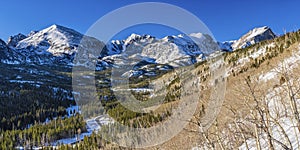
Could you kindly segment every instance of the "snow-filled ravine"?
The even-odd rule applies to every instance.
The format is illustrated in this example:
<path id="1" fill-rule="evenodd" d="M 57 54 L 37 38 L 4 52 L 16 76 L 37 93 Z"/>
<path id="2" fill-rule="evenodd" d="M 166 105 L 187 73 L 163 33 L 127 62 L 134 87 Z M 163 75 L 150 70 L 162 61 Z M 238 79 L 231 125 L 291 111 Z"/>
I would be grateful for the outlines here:
<path id="1" fill-rule="evenodd" d="M 61 139 L 56 141 L 51 144 L 53 146 L 57 146 L 63 144 L 73 144 L 79 141 L 82 141 L 86 135 L 88 138 L 93 132 L 97 133 L 100 129 L 101 131 L 101 126 L 110 124 L 114 122 L 109 116 L 105 115 L 101 115 L 96 117 L 95 117 L 91 119 L 87 119 L 86 122 L 87 132 L 81 133 L 79 136 L 77 135 L 73 137 Z M 73 106 L 67 109 L 71 112 L 75 110 L 77 110 L 80 108 L 77 106 Z M 70 112 L 69 115 L 72 115 Z"/>

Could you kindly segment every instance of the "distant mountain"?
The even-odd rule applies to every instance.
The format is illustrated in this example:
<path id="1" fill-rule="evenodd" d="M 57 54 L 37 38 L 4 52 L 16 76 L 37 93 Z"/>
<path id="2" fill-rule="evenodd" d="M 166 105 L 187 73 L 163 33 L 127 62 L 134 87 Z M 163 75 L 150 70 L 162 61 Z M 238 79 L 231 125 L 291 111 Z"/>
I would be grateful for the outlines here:
<path id="1" fill-rule="evenodd" d="M 54 55 L 55 56 L 59 56 L 64 54 L 68 55 L 72 55 L 75 50 L 76 52 L 76 48 L 80 42 L 83 36 L 83 35 L 73 30 L 57 25 L 53 25 L 36 33 L 18 42 L 18 43 L 15 48 L 15 49 L 20 50 L 28 49 L 36 52 L 36 54 L 41 54 L 50 53 Z"/>
<path id="2" fill-rule="evenodd" d="M 222 43 L 219 43 L 221 49 L 230 51 L 238 49 L 245 48 L 249 46 L 253 45 L 262 41 L 267 40 L 274 39 L 276 36 L 270 28 L 266 26 L 262 26 L 264 27 L 255 28 L 251 30 L 240 38 L 241 39 L 231 41 L 227 41 Z"/>
<path id="3" fill-rule="evenodd" d="M 110 64 L 115 63 L 114 59 L 119 58 L 124 61 L 128 58 L 133 58 L 136 62 L 138 57 L 142 61 L 146 61 L 150 60 L 151 63 L 166 64 L 170 64 L 175 67 L 192 64 L 202 60 L 207 55 L 220 49 L 209 35 L 198 33 L 188 35 L 168 36 L 162 39 L 158 39 L 150 35 L 141 35 L 133 34 L 123 40 L 113 40 L 104 46 L 104 43 L 94 38 L 82 35 L 82 34 L 74 30 L 58 25 L 53 25 L 40 31 L 34 31 L 27 35 L 20 34 L 9 37 L 8 41 L 6 45 L 12 54 L 5 54 L 10 55 L 11 59 L 1 58 L 2 62 L 16 63 L 49 64 L 81 65 L 86 65 L 84 61 L 73 62 L 75 55 L 78 55 L 86 59 L 92 57 L 95 59 L 101 58 L 98 61 L 98 69 L 102 69 L 111 66 Z M 88 50 L 89 54 L 85 51 Z"/>
<path id="4" fill-rule="evenodd" d="M 262 27 L 253 29 L 239 39 L 232 41 L 220 43 L 216 43 L 209 35 L 200 33 L 193 33 L 189 35 L 181 34 L 179 35 L 167 36 L 161 39 L 156 38 L 150 35 L 143 35 L 133 34 L 123 40 L 113 40 L 106 44 L 92 37 L 86 36 L 74 30 L 58 25 L 53 25 L 40 31 L 33 31 L 27 35 L 20 34 L 9 37 L 7 44 L 3 41 L 1 42 L 2 48 L 1 62 L 11 64 L 50 64 L 71 66 L 90 66 L 88 60 L 92 59 L 97 63 L 96 70 L 102 70 L 111 67 L 121 67 L 125 65 L 129 65 L 136 69 L 140 72 L 139 68 L 134 66 L 138 64 L 148 64 L 167 65 L 164 67 L 169 68 L 190 65 L 203 60 L 209 55 L 221 49 L 223 50 L 230 51 L 252 45 L 261 41 L 274 38 L 275 35 L 269 27 Z M 81 58 L 74 61 L 75 56 L 81 56 L 75 58 Z"/>
<path id="5" fill-rule="evenodd" d="M 53 25 L 38 32 L 32 32 L 27 36 L 20 34 L 13 36 L 11 36 L 8 40 L 7 46 L 11 53 L 11 57 L 15 61 L 13 62 L 9 59 L 5 60 L 5 57 L 0 61 L 4 62 L 15 63 L 38 64 L 72 64 L 74 57 L 79 51 L 81 49 L 89 49 L 90 51 L 95 50 L 105 44 L 92 37 L 85 36 L 76 31 L 62 26 L 57 25 Z"/>
<path id="6" fill-rule="evenodd" d="M 276 36 L 270 28 L 266 26 L 263 27 L 257 28 L 256 28 L 250 31 L 235 42 L 232 46 L 233 49 L 237 49 L 244 48 L 257 43 L 262 41 L 272 39 L 276 37 Z"/>
<path id="7" fill-rule="evenodd" d="M 127 39 L 119 41 L 120 40 L 115 40 L 108 44 L 107 47 L 108 52 L 104 53 L 109 57 L 112 58 L 116 54 L 121 58 L 138 58 L 142 60 L 149 61 L 154 63 L 163 64 L 167 64 L 171 65 L 175 67 L 188 65 L 192 64 L 196 62 L 202 61 L 205 56 L 210 54 L 215 51 L 219 50 L 218 46 L 209 35 L 198 33 L 192 33 L 194 34 L 186 35 L 168 36 L 161 39 L 158 39 L 150 35 L 140 35 L 134 34 L 130 35 Z"/>

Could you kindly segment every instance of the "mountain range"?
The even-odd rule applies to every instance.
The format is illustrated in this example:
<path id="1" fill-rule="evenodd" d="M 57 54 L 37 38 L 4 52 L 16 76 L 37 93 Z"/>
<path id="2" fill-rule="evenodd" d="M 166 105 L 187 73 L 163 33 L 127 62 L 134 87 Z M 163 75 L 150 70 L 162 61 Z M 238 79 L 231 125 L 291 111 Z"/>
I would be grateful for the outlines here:
<path id="1" fill-rule="evenodd" d="M 189 65 L 202 61 L 211 54 L 218 50 L 229 51 L 234 51 L 234 50 L 247 47 L 259 42 L 275 38 L 276 36 L 269 27 L 261 27 L 253 29 L 239 39 L 225 42 L 215 42 L 209 35 L 200 33 L 193 33 L 189 35 L 182 34 L 174 36 L 167 36 L 161 39 L 156 38 L 150 35 L 141 35 L 133 34 L 123 40 L 113 40 L 108 43 L 104 43 L 98 39 L 84 35 L 74 30 L 58 25 L 53 25 L 40 31 L 32 31 L 27 35 L 19 34 L 9 37 L 7 42 L 0 40 L 1 63 L 12 64 L 38 64 L 36 65 L 49 64 L 72 66 L 77 65 L 88 66 L 86 60 L 92 58 L 97 61 L 97 66 L 96 70 L 102 70 L 108 67 L 117 66 L 121 66 L 126 62 L 133 65 L 138 62 L 142 61 L 148 64 L 168 64 L 169 66 L 176 67 Z M 82 61 L 73 62 L 76 56 L 82 59 Z"/>

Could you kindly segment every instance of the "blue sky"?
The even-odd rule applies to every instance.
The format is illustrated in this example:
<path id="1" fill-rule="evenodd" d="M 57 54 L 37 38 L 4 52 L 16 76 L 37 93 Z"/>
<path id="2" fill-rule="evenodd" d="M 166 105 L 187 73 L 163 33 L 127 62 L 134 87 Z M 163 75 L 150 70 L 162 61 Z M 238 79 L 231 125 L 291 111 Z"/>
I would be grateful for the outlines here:
<path id="1" fill-rule="evenodd" d="M 161 0 L 155 2 L 163 2 L 172 4 L 183 8 L 189 11 L 195 15 L 207 25 L 218 41 L 222 41 L 236 39 L 249 30 L 255 27 L 267 25 L 271 27 L 276 34 L 281 34 L 285 31 L 292 31 L 300 28 L 300 14 L 299 10 L 300 2 L 299 0 L 225 0 Z M 59 24 L 76 30 L 84 34 L 93 23 L 106 14 L 120 7 L 130 4 L 141 2 L 148 2 L 150 1 L 124 0 L 91 0 L 87 1 L 79 0 L 68 1 L 56 0 L 49 1 L 31 0 L 26 1 L 18 0 L 1 1 L 0 10 L 0 38 L 6 40 L 11 35 L 19 33 L 27 34 L 32 30 L 39 30 L 54 24 Z M 178 31 L 161 26 L 149 26 L 146 25 L 129 29 L 120 34 L 119 38 L 126 36 L 132 32 L 143 34 L 151 34 L 157 37 L 161 37 L 178 33 Z"/>

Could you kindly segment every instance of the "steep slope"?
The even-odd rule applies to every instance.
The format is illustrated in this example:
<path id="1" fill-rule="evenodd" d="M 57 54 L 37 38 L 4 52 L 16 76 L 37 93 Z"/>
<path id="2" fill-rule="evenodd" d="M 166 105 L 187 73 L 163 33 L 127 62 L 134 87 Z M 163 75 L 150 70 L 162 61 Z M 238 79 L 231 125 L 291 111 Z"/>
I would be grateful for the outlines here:
<path id="1" fill-rule="evenodd" d="M 137 45 L 137 43 L 142 44 L 142 42 L 144 47 L 145 45 L 154 42 L 152 41 L 156 38 L 149 35 L 142 35 L 134 34 L 134 33 L 132 34 L 124 40 L 113 40 L 105 46 L 107 47 L 104 52 L 103 52 L 101 56 L 109 56 L 117 54 L 121 54 L 121 53 L 125 52 L 126 48 L 130 45 Z M 142 50 L 137 50 L 137 52 L 140 52 Z M 131 51 L 130 53 L 132 53 Z"/>
<path id="2" fill-rule="evenodd" d="M 9 37 L 7 44 L 9 47 L 16 47 L 18 43 L 19 42 L 24 39 L 28 37 L 20 33 L 19 34 L 12 36 Z"/>
<path id="3" fill-rule="evenodd" d="M 160 64 L 167 64 L 171 65 L 175 67 L 189 65 L 202 60 L 204 57 L 204 55 L 209 55 L 215 51 L 219 50 L 218 46 L 209 35 L 198 33 L 193 33 L 195 34 L 187 35 L 167 36 L 167 37 L 160 39 L 154 37 L 149 35 L 142 35 L 132 34 L 125 40 L 120 41 L 116 40 L 112 41 L 107 47 L 108 52 L 104 53 L 111 59 L 120 58 L 131 58 L 143 60 L 152 60 L 149 62 L 154 62 Z M 125 60 L 120 59 L 123 61 L 118 61 L 123 63 Z M 116 54 L 117 56 L 113 56 Z"/>
<path id="4" fill-rule="evenodd" d="M 23 40 L 22 40 L 17 44 L 16 49 L 29 49 L 33 50 L 38 51 L 37 53 L 39 54 L 47 52 L 51 53 L 56 56 L 63 54 L 72 54 L 74 48 L 71 46 L 75 46 L 77 47 L 80 42 L 81 38 L 82 40 L 82 35 L 79 33 L 73 30 L 57 25 L 53 25 L 49 27 L 34 34 Z"/>
<path id="5" fill-rule="evenodd" d="M 254 28 L 237 40 L 236 40 L 221 42 L 218 43 L 221 49 L 225 51 L 231 51 L 248 47 L 257 43 L 267 40 L 274 39 L 276 36 L 270 28 L 266 26 L 261 27 L 255 28 Z"/>
<path id="6" fill-rule="evenodd" d="M 276 36 L 270 28 L 266 26 L 263 27 L 255 28 L 254 29 L 249 31 L 248 33 L 244 35 L 238 40 L 234 43 L 233 42 L 232 47 L 235 51 L 235 49 L 245 48 L 256 43 L 266 40 L 272 39 L 276 37 Z"/>
<path id="7" fill-rule="evenodd" d="M 43 64 L 60 63 L 67 64 L 71 64 L 73 60 L 76 53 L 78 53 L 78 50 L 90 50 L 87 52 L 98 51 L 99 47 L 103 47 L 104 44 L 96 39 L 91 37 L 85 36 L 80 33 L 76 31 L 62 26 L 56 25 L 51 26 L 38 32 L 32 32 L 28 37 L 24 39 L 19 41 L 20 38 L 16 37 L 12 37 L 10 41 L 17 41 L 17 45 L 15 42 L 11 42 L 11 48 L 22 55 L 25 59 L 27 63 Z M 96 55 L 92 57 L 97 57 Z M 83 53 L 82 56 L 84 57 Z M 85 54 L 86 55 L 90 54 Z"/>
<path id="8" fill-rule="evenodd" d="M 232 41 L 218 42 L 218 44 L 221 50 L 226 51 L 232 51 L 233 50 L 232 46 L 236 41 L 237 40 L 232 40 Z"/>
<path id="9" fill-rule="evenodd" d="M 0 39 L 0 59 L 1 63 L 14 64 L 20 64 L 21 62 L 20 58 L 19 60 L 18 57 L 19 59 L 19 54 L 18 54 L 15 52 L 10 48 L 8 46 L 4 41 Z"/>
<path id="10" fill-rule="evenodd" d="M 132 34 L 124 40 L 114 40 L 107 44 L 100 57 L 101 59 L 97 66 L 97 70 L 101 70 L 112 67 L 126 69 L 123 75 L 131 77 L 134 76 L 138 77 L 143 78 L 143 76 L 155 76 L 162 72 L 178 67 L 187 66 L 204 60 L 206 56 L 207 56 L 214 52 L 219 50 L 217 43 L 208 35 L 200 33 L 192 33 L 194 34 L 186 35 L 182 34 L 175 36 L 167 36 L 161 39 L 156 38 L 150 35 L 144 35 Z"/>
<path id="11" fill-rule="evenodd" d="M 8 53 L 8 49 L 9 49 L 5 42 L 4 41 L 0 39 L 0 55 L 1 61 L 7 58 Z"/>
<path id="12" fill-rule="evenodd" d="M 21 34 L 10 37 L 7 44 L 9 48 L 13 50 L 16 61 L 30 63 L 41 64 L 62 63 L 71 65 L 75 55 L 77 54 L 83 58 L 81 62 L 77 61 L 74 65 L 87 65 L 83 62 L 89 57 L 96 59 L 99 57 L 103 58 L 98 65 L 102 68 L 112 63 L 115 58 L 123 58 L 132 57 L 137 61 L 136 57 L 142 60 L 147 60 L 151 59 L 151 62 L 162 64 L 169 64 L 175 67 L 189 65 L 201 61 L 208 55 L 220 49 L 228 51 L 244 48 L 264 40 L 272 39 L 276 36 L 268 26 L 253 29 L 243 36 L 238 40 L 220 43 L 217 44 L 210 36 L 200 33 L 193 33 L 189 35 L 166 36 L 165 38 L 159 39 L 149 35 L 141 35 L 133 34 L 124 40 L 113 40 L 104 47 L 104 43 L 94 38 L 85 36 L 74 30 L 58 25 L 53 25 L 40 31 L 31 32 L 28 36 Z M 79 52 L 78 50 L 83 50 Z"/>
<path id="13" fill-rule="evenodd" d="M 100 57 L 103 57 L 111 55 L 120 54 L 123 50 L 124 40 L 113 40 L 105 46 L 108 48 L 104 50 L 107 50 L 102 52 L 101 53 Z"/>
<path id="14" fill-rule="evenodd" d="M 198 33 L 187 35 L 168 36 L 162 39 L 158 39 L 150 35 L 141 35 L 133 34 L 123 40 L 114 40 L 105 45 L 104 43 L 94 38 L 82 35 L 82 34 L 74 30 L 58 25 L 53 25 L 40 31 L 36 31 L 32 32 L 27 36 L 20 34 L 10 37 L 8 41 L 8 46 L 19 63 L 44 64 L 60 64 L 89 66 L 87 60 L 93 59 L 98 62 L 96 70 L 100 70 L 109 67 L 125 64 L 136 64 L 141 61 L 145 61 L 150 63 L 167 64 L 174 67 L 190 65 L 197 62 L 202 61 L 205 56 L 219 50 L 218 46 L 209 35 Z M 79 56 L 75 63 L 73 62 L 76 55 Z"/>

